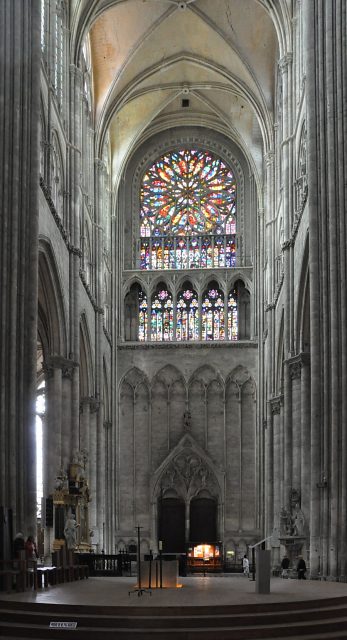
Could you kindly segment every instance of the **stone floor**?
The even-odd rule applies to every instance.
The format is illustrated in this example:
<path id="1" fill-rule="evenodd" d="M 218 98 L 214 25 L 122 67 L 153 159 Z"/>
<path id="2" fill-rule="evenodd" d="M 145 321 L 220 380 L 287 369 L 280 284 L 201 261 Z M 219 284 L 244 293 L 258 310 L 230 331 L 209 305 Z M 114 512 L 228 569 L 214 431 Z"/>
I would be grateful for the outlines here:
<path id="1" fill-rule="evenodd" d="M 263 595 L 255 593 L 255 583 L 241 575 L 226 575 L 224 576 L 199 576 L 178 578 L 183 587 L 175 589 L 154 589 L 151 596 L 146 592 L 139 598 L 136 592 L 132 593 L 136 586 L 136 578 L 91 577 L 87 580 L 81 580 L 40 590 L 9 594 L 0 591 L 0 600 L 10 600 L 54 604 L 96 605 L 117 606 L 184 606 L 191 605 L 196 606 L 246 604 L 269 602 L 298 601 L 343 596 L 347 596 L 347 584 L 343 583 L 316 581 L 299 581 L 294 579 L 284 580 L 280 578 L 272 578 L 270 594 Z"/>

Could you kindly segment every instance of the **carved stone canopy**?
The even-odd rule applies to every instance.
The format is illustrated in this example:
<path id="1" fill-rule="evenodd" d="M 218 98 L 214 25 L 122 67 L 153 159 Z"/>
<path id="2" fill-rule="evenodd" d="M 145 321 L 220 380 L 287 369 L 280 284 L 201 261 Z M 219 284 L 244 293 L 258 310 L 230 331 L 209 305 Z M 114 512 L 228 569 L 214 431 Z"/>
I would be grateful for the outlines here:
<path id="1" fill-rule="evenodd" d="M 154 484 L 153 488 L 155 495 L 163 497 L 175 494 L 185 500 L 190 499 L 198 495 L 203 491 L 216 499 L 221 499 L 221 486 L 223 486 L 222 478 L 219 478 L 220 472 L 214 469 L 214 465 L 209 459 L 206 453 L 194 440 L 191 435 L 186 433 L 179 443 L 156 472 L 157 480 L 154 476 Z"/>

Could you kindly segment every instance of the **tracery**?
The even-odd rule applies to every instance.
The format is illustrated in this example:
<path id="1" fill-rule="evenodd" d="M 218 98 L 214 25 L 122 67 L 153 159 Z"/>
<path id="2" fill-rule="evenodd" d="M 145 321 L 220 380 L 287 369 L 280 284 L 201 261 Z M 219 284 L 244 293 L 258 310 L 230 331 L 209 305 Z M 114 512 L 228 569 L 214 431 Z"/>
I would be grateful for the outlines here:
<path id="1" fill-rule="evenodd" d="M 182 149 L 165 154 L 153 163 L 143 177 L 140 196 L 140 265 L 143 270 L 172 269 L 186 269 L 224 267 L 231 267 L 236 265 L 236 183 L 232 170 L 217 156 L 206 150 Z"/>

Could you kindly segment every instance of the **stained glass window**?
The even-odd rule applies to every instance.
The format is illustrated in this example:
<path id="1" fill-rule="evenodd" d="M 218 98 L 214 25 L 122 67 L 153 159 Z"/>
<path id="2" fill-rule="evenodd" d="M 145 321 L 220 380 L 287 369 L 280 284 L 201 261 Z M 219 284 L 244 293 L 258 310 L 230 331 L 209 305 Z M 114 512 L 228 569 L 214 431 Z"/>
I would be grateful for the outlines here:
<path id="1" fill-rule="evenodd" d="M 235 288 L 230 293 L 228 297 L 228 339 L 234 341 L 238 339 L 238 320 L 237 297 L 237 293 Z"/>
<path id="2" fill-rule="evenodd" d="M 173 304 L 171 295 L 167 289 L 163 287 L 159 287 L 152 300 L 151 313 L 151 341 L 168 341 L 173 340 Z"/>
<path id="3" fill-rule="evenodd" d="M 222 292 L 212 283 L 211 286 L 207 291 L 203 297 L 202 304 L 202 339 L 207 341 L 216 340 L 223 340 L 225 336 L 224 307 L 224 297 Z"/>
<path id="4" fill-rule="evenodd" d="M 179 293 L 177 300 L 176 325 L 176 340 L 180 341 L 191 340 L 199 340 L 199 311 L 198 298 L 196 292 L 187 286 Z"/>
<path id="5" fill-rule="evenodd" d="M 138 294 L 139 308 L 139 312 L 138 337 L 139 341 L 147 341 L 148 325 L 148 305 L 146 296 L 141 289 Z"/>
<path id="6" fill-rule="evenodd" d="M 149 168 L 143 177 L 140 196 L 140 269 L 187 269 L 235 266 L 236 201 L 236 182 L 232 171 L 220 158 L 208 151 L 192 149 L 182 149 L 163 155 Z M 166 241 L 170 237 L 171 246 L 165 257 Z"/>

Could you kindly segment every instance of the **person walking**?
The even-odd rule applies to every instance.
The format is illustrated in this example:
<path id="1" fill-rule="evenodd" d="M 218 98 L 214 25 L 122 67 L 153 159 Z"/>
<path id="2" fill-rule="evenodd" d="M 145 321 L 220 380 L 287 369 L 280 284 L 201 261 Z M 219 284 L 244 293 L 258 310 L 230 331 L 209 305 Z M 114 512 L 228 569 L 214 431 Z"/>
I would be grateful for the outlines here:
<path id="1" fill-rule="evenodd" d="M 249 561 L 246 554 L 245 554 L 243 558 L 242 564 L 243 566 L 243 572 L 246 577 L 250 576 L 249 575 Z"/>
<path id="2" fill-rule="evenodd" d="M 297 566 L 298 579 L 306 579 L 305 575 L 306 571 L 306 564 L 302 556 L 299 556 L 299 560 Z"/>

